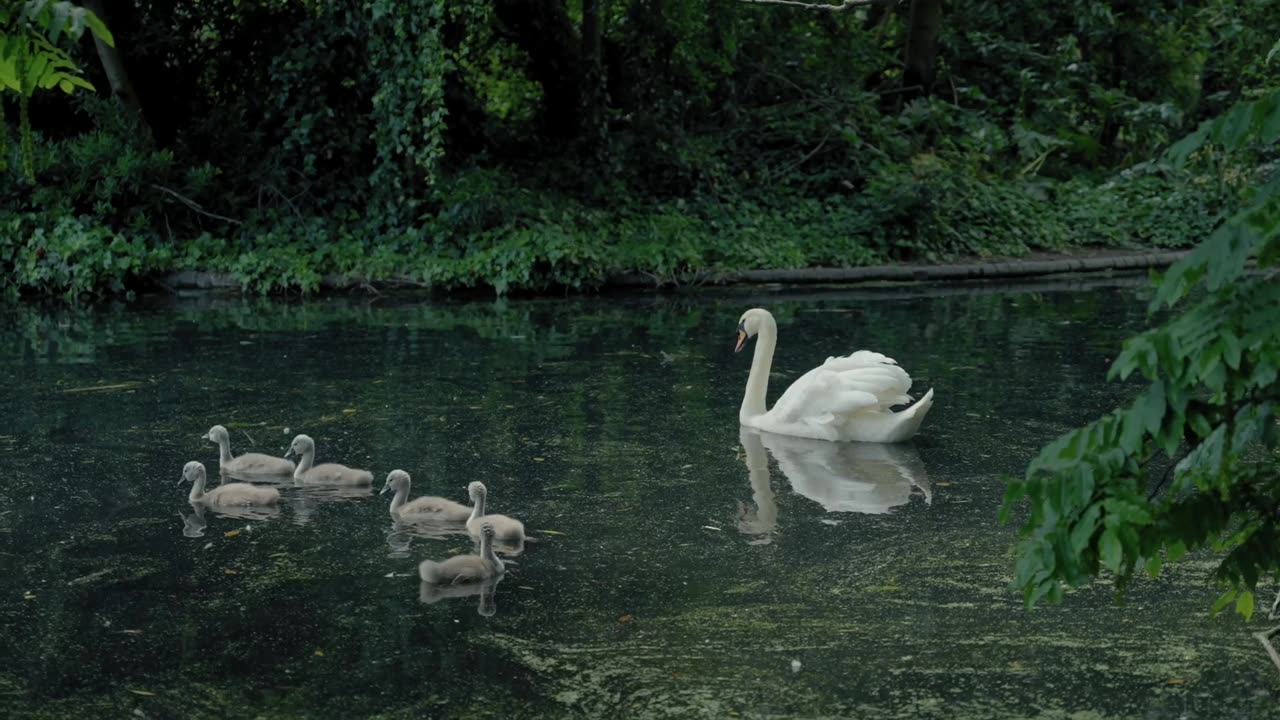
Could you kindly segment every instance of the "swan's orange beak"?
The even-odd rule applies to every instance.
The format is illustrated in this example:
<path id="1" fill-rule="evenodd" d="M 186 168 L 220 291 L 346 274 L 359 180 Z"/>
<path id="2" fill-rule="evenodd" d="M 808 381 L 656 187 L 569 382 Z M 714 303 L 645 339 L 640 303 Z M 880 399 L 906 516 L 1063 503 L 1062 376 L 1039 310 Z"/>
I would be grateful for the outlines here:
<path id="1" fill-rule="evenodd" d="M 735 353 L 741 351 L 747 339 L 747 335 L 745 331 L 740 328 L 737 332 L 737 340 L 735 348 Z"/>

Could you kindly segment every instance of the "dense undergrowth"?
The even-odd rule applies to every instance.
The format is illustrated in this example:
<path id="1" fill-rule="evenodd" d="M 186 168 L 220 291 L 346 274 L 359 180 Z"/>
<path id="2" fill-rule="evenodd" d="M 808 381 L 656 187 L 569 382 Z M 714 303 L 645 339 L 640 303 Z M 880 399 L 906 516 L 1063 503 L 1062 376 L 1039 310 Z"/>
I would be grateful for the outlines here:
<path id="1" fill-rule="evenodd" d="M 1020 20 L 1031 10 L 972 0 L 946 5 L 936 40 L 936 77 L 918 78 L 908 43 L 919 32 L 906 5 L 838 14 L 728 2 L 574 2 L 329 0 L 315 3 L 202 4 L 198 14 L 173 3 L 136 0 L 107 17 L 140 99 L 132 104 L 89 93 L 33 95 L 28 145 L 3 97 L 6 171 L 0 174 L 0 279 L 7 292 L 79 297 L 128 291 L 165 272 L 185 269 L 231 273 L 249 292 L 314 291 L 325 274 L 412 282 L 444 290 L 477 286 L 505 292 L 596 287 L 613 273 L 636 270 L 662 278 L 685 272 L 931 261 L 1085 247 L 1190 247 L 1239 208 L 1241 193 L 1270 169 L 1266 153 L 1238 152 L 1183 169 L 1151 159 L 1202 118 L 1278 86 L 1266 52 L 1280 32 L 1272 2 L 1137 3 L 1127 12 L 1084 0 L 1039 4 L 1037 23 Z M 98 88 L 109 87 L 87 37 L 69 49 Z"/>

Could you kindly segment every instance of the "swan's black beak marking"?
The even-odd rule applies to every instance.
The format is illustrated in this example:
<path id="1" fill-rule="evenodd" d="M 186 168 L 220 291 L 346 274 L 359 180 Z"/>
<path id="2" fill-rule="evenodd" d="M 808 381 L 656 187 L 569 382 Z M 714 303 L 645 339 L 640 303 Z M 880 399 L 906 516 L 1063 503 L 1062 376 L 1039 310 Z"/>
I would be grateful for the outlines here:
<path id="1" fill-rule="evenodd" d="M 737 340 L 735 348 L 735 353 L 741 351 L 747 339 L 747 334 L 745 330 L 744 323 L 740 323 L 737 330 Z"/>

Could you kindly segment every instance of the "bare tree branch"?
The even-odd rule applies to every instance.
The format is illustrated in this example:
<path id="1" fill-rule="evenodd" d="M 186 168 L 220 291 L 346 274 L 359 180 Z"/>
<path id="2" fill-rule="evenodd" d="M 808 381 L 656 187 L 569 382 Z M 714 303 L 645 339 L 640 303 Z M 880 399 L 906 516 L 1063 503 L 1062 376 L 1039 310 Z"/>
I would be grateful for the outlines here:
<path id="1" fill-rule="evenodd" d="M 857 7 L 892 5 L 898 4 L 899 0 L 843 0 L 838 4 L 800 2 L 795 0 L 740 0 L 740 2 L 755 4 L 772 4 L 793 6 L 808 9 L 816 9 L 837 12 L 848 10 Z"/>
<path id="2" fill-rule="evenodd" d="M 1278 653 L 1269 639 L 1280 631 L 1280 626 L 1278 626 L 1266 631 L 1256 632 L 1252 634 L 1263 646 L 1276 668 L 1280 671 L 1280 653 Z"/>
<path id="3" fill-rule="evenodd" d="M 242 224 L 241 221 L 204 210 L 199 204 L 183 195 L 169 188 L 152 183 L 150 183 L 150 186 L 174 197 L 187 207 L 205 216 L 238 225 Z"/>

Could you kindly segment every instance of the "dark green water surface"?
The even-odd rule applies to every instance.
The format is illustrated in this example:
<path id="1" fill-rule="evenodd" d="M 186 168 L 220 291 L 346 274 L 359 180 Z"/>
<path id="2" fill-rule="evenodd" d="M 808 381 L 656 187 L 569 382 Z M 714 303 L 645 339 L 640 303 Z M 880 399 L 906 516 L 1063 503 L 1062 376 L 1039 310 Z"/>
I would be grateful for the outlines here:
<path id="1" fill-rule="evenodd" d="M 1140 584 L 1121 606 L 1106 582 L 1029 613 L 1010 589 L 1013 528 L 996 523 L 1003 473 L 1018 473 L 1046 441 L 1126 400 L 1134 388 L 1102 381 L 1121 340 L 1146 324 L 1142 284 L 1097 287 L 963 288 L 787 292 L 767 289 L 679 295 L 466 303 L 365 296 L 293 303 L 196 296 L 87 310 L 0 309 L 0 715 L 8 718 L 504 717 L 1197 718 L 1280 717 L 1280 679 L 1250 632 L 1266 621 L 1209 616 L 1211 557 L 1191 558 Z M 830 355 L 867 347 L 895 357 L 915 378 L 914 396 L 936 387 L 935 406 L 914 442 L 898 447 L 839 446 L 739 432 L 737 412 L 751 357 L 731 352 L 738 316 L 753 305 L 770 308 L 780 324 L 770 401 L 792 380 Z M 464 499 L 469 480 L 487 483 L 491 510 L 521 518 L 533 538 L 500 582 L 482 595 L 423 599 L 415 564 L 470 549 L 467 537 L 429 538 L 392 525 L 381 482 L 396 467 L 412 473 L 414 492 Z M 200 460 L 217 476 L 217 448 L 199 437 L 217 422 L 231 428 L 233 452 L 282 453 L 295 432 L 315 437 L 319 458 L 373 470 L 375 489 L 341 493 L 282 485 L 283 507 L 267 519 L 195 514 L 178 479 L 185 461 Z"/>

